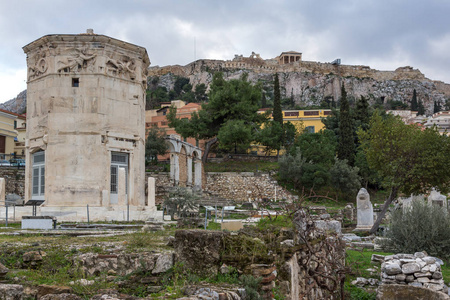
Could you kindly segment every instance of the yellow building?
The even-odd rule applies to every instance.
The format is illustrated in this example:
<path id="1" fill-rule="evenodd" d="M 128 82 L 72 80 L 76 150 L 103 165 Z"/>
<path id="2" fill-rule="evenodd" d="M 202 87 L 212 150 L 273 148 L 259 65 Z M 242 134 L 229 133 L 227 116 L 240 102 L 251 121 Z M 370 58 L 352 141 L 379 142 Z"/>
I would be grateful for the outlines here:
<path id="1" fill-rule="evenodd" d="M 301 133 L 304 129 L 308 132 L 314 133 L 318 132 L 325 127 L 321 119 L 327 117 L 331 114 L 331 109 L 318 109 L 316 110 L 287 110 L 283 111 L 283 119 L 284 123 L 291 122 L 297 129 L 297 131 Z"/>
<path id="2" fill-rule="evenodd" d="M 305 131 L 312 133 L 316 133 L 325 128 L 321 118 L 325 118 L 331 115 L 331 109 L 315 109 L 313 110 L 286 110 L 282 111 L 283 115 L 283 123 L 291 122 L 296 128 L 297 132 L 301 133 Z M 251 152 L 260 155 L 266 155 L 265 147 L 260 145 L 251 145 Z M 276 155 L 276 151 L 272 151 L 269 155 Z M 261 113 L 265 113 L 264 108 L 258 112 Z M 269 116 L 272 121 L 273 117 L 271 113 Z"/>
<path id="3" fill-rule="evenodd" d="M 24 156 L 25 152 L 25 148 L 26 128 L 26 116 L 24 115 L 20 115 L 16 117 L 14 130 L 17 130 L 18 134 L 16 138 L 15 139 L 15 144 L 14 153 L 19 156 Z"/>
<path id="4" fill-rule="evenodd" d="M 15 120 L 20 115 L 4 110 L 0 109 L 0 159 L 9 159 L 14 153 L 15 143 L 15 139 L 19 133 L 15 129 Z"/>

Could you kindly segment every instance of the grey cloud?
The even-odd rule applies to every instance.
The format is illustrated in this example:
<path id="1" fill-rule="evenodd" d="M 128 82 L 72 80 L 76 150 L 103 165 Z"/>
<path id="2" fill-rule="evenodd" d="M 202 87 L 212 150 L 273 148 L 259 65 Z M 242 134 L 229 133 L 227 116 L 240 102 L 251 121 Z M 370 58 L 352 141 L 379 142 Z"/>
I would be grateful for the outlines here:
<path id="1" fill-rule="evenodd" d="M 190 0 L 151 1 L 147 0 L 119 1 L 94 1 L 82 0 L 71 2 L 55 0 L 37 1 L 12 1 L 0 0 L 0 37 L 3 42 L 0 51 L 0 69 L 25 69 L 25 56 L 20 47 L 46 34 L 59 33 L 80 33 L 91 27 L 99 34 L 104 34 L 146 47 L 153 65 L 186 64 L 194 60 L 194 37 L 196 41 L 196 58 L 232 58 L 234 54 L 250 55 L 251 51 L 259 52 L 263 58 L 271 58 L 287 50 L 296 50 L 304 53 L 304 60 L 330 61 L 340 57 L 344 63 L 369 65 L 373 68 L 394 69 L 406 64 L 422 70 L 428 78 L 450 82 L 450 62 L 448 52 L 443 50 L 449 44 L 450 20 L 447 15 L 450 10 L 450 2 L 441 0 L 395 0 L 391 1 L 369 0 L 345 0 L 341 1 L 309 0 L 258 1 L 254 0 Z"/>

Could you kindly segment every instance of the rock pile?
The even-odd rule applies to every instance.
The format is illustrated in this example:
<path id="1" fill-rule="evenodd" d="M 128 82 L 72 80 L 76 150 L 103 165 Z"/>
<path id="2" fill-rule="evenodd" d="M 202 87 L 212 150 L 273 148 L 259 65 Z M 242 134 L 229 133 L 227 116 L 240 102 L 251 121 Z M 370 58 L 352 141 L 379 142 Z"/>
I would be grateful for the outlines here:
<path id="1" fill-rule="evenodd" d="M 382 284 L 407 284 L 412 286 L 423 287 L 436 291 L 447 293 L 448 288 L 444 283 L 443 276 L 441 270 L 442 260 L 429 256 L 424 252 L 417 252 L 414 254 L 398 254 L 385 256 L 381 266 L 381 278 Z M 372 261 L 380 261 L 382 258 L 379 254 L 372 257 Z"/>
<path id="2" fill-rule="evenodd" d="M 0 263 L 0 280 L 3 280 L 8 272 L 9 272 L 9 269 L 4 266 L 4 265 Z"/>

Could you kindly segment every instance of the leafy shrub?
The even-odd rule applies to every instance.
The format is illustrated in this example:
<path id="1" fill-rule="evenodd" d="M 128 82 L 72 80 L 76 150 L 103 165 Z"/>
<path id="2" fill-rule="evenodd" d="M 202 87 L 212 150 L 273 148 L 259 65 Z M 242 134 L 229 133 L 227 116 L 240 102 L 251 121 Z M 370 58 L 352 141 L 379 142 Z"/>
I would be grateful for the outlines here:
<path id="1" fill-rule="evenodd" d="M 346 160 L 341 160 L 335 157 L 335 163 L 331 169 L 330 168 L 330 173 L 331 183 L 334 188 L 346 195 L 349 195 L 357 192 L 357 191 L 361 186 L 360 180 L 362 180 L 358 174 L 359 168 L 355 167 L 351 167 Z"/>
<path id="2" fill-rule="evenodd" d="M 391 215 L 391 219 L 389 229 L 386 234 L 387 239 L 384 243 L 384 246 L 396 252 L 407 253 L 412 253 L 425 250 L 430 255 L 442 258 L 450 258 L 450 217 L 449 213 L 439 206 L 431 206 L 424 202 L 416 200 L 412 202 L 410 207 L 393 211 Z"/>
<path id="3" fill-rule="evenodd" d="M 260 290 L 260 286 L 261 278 L 256 278 L 250 275 L 243 275 L 239 278 L 242 285 L 245 289 L 245 297 L 242 298 L 245 300 L 258 300 L 262 299 L 259 292 Z"/>
<path id="4" fill-rule="evenodd" d="M 194 193 L 191 189 L 181 187 L 177 187 L 170 191 L 169 196 L 165 200 L 163 204 L 166 209 L 173 219 L 175 212 L 178 217 L 186 217 L 190 211 L 196 210 L 198 209 L 197 204 L 199 199 L 198 195 Z"/>

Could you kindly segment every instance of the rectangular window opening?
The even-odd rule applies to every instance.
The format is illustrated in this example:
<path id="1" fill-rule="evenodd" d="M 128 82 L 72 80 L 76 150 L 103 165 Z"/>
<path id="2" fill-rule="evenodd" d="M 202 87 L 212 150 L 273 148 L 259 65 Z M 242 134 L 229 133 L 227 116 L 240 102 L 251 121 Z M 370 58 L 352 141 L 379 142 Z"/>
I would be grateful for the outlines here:
<path id="1" fill-rule="evenodd" d="M 72 78 L 72 87 L 79 87 L 79 78 Z"/>

